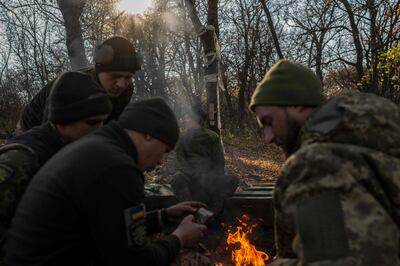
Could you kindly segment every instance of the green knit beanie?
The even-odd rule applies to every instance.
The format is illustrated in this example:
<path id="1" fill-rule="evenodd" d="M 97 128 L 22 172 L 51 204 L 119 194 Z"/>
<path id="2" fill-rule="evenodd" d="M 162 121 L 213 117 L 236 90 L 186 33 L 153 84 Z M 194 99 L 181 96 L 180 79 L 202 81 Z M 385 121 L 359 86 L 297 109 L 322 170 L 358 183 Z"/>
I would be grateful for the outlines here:
<path id="1" fill-rule="evenodd" d="M 118 120 L 119 125 L 124 128 L 137 131 L 151 136 L 169 145 L 173 148 L 175 145 L 179 137 L 179 126 L 175 114 L 163 99 L 159 98 L 153 98 L 135 102 L 128 104 L 120 116 Z"/>
<path id="2" fill-rule="evenodd" d="M 256 88 L 252 96 L 251 102 L 249 108 L 254 111 L 254 107 L 258 105 L 287 106 L 295 106 L 299 105 L 306 106 L 316 106 L 325 101 L 325 97 L 322 91 L 322 84 L 312 70 L 300 64 L 283 59 L 274 64 L 267 72 L 263 79 Z"/>

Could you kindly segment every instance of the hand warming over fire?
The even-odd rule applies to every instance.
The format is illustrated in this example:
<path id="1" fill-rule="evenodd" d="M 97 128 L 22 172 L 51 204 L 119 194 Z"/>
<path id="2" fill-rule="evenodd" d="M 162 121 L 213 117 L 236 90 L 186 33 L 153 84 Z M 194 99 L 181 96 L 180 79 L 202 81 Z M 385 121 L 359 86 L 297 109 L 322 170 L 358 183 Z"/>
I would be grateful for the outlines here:
<path id="1" fill-rule="evenodd" d="M 199 208 L 204 207 L 202 208 L 207 208 L 208 207 L 204 204 L 200 202 L 190 201 L 185 201 L 187 202 L 182 202 L 172 206 L 166 209 L 167 218 L 169 223 L 178 225 L 182 220 L 185 217 L 190 214 L 194 214 L 197 210 Z"/>
<path id="2" fill-rule="evenodd" d="M 192 215 L 187 215 L 182 221 L 177 228 L 172 234 L 173 234 L 179 238 L 182 247 L 189 247 L 193 246 L 199 242 L 203 237 L 207 229 L 208 228 L 204 225 L 193 222 L 194 216 Z"/>

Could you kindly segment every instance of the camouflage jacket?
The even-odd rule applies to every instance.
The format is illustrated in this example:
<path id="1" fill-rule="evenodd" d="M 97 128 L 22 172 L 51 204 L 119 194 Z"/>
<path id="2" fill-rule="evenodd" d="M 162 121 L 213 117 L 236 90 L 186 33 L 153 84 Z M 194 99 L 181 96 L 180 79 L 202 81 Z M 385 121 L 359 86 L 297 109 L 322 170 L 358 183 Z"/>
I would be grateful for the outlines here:
<path id="1" fill-rule="evenodd" d="M 400 221 L 400 112 L 398 107 L 390 101 L 371 94 L 353 93 L 331 99 L 314 113 L 303 127 L 300 134 L 300 142 L 298 150 L 287 160 L 277 181 L 275 192 L 275 230 L 278 258 L 270 265 L 400 265 L 399 257 Z"/>
<path id="2" fill-rule="evenodd" d="M 8 141 L 7 144 L 0 148 L 0 237 L 3 237 L 5 231 L 9 228 L 11 220 L 14 215 L 16 207 L 19 202 L 21 197 L 30 181 L 35 174 L 45 162 L 66 144 L 61 139 L 58 132 L 52 124 L 47 123 L 39 127 L 36 127 Z"/>
<path id="3" fill-rule="evenodd" d="M 53 84 L 56 80 L 52 80 L 41 89 L 38 94 L 36 94 L 29 104 L 23 110 L 21 118 L 19 122 L 19 130 L 26 131 L 34 127 L 40 125 L 48 120 L 48 113 L 49 97 Z M 112 111 L 108 117 L 106 122 L 112 120 L 116 120 L 122 112 L 126 105 L 130 102 L 133 92 L 133 83 L 131 82 L 126 90 L 118 97 L 110 97 L 112 105 Z M 81 70 L 80 71 L 84 72 L 92 76 L 92 77 L 96 82 L 100 83 L 98 79 L 95 71 L 93 67 L 89 67 Z"/>
<path id="4" fill-rule="evenodd" d="M 188 179 L 194 179 L 198 180 L 217 175 L 223 175 L 225 172 L 225 168 L 224 153 L 221 141 L 218 135 L 214 132 L 205 128 L 196 129 L 188 130 L 179 140 L 175 149 L 177 157 L 178 166 L 178 170 L 188 177 Z M 203 181 L 207 183 L 207 181 L 203 179 Z"/>

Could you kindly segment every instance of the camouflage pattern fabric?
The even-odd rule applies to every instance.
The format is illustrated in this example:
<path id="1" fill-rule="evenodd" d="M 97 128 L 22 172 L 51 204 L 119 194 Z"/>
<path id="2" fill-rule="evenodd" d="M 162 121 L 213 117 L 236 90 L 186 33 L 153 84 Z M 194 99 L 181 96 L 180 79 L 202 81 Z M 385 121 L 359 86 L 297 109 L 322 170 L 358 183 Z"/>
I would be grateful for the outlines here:
<path id="1" fill-rule="evenodd" d="M 24 145 L 15 143 L 16 144 L 9 144 L 0 148 L 0 216 L 1 236 L 10 225 L 11 218 L 13 217 L 15 210 L 21 196 L 25 190 L 30 180 L 36 171 L 39 169 L 40 165 L 34 152 L 32 149 Z"/>
<path id="2" fill-rule="evenodd" d="M 275 226 L 278 257 L 271 265 L 400 265 L 399 255 L 400 225 L 400 112 L 398 107 L 390 101 L 371 94 L 359 93 L 350 93 L 330 100 L 316 111 L 302 128 L 299 149 L 286 161 L 276 185 L 275 194 Z"/>
<path id="3" fill-rule="evenodd" d="M 40 166 L 39 162 L 32 149 L 24 145 L 15 143 L 16 144 L 10 144 L 0 147 L 0 265 L 3 265 L 3 261 L 5 254 L 3 250 L 6 239 L 6 233 L 10 225 L 11 220 L 14 215 L 17 206 L 21 196 L 24 192 L 31 178 Z"/>

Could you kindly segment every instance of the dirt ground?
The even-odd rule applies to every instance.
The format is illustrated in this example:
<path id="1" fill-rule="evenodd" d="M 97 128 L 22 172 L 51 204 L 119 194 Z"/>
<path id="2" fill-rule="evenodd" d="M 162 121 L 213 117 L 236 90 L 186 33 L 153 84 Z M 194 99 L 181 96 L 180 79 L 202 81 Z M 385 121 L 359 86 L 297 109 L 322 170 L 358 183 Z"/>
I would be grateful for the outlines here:
<path id="1" fill-rule="evenodd" d="M 251 185 L 258 183 L 274 182 L 284 161 L 284 157 L 280 150 L 274 146 L 267 146 L 259 140 L 239 138 L 224 141 L 226 166 L 227 172 L 240 177 L 240 185 L 239 189 L 243 189 Z"/>
<path id="2" fill-rule="evenodd" d="M 261 139 L 235 137 L 235 138 L 224 139 L 225 156 L 226 170 L 228 174 L 232 174 L 238 176 L 240 180 L 240 184 L 238 190 L 242 190 L 254 184 L 260 183 L 271 182 L 275 180 L 284 161 L 284 157 L 278 148 L 272 146 L 268 146 L 262 143 Z M 146 173 L 146 181 L 150 183 L 169 183 L 175 172 L 175 155 L 173 151 L 164 158 L 163 164 L 150 173 Z"/>

